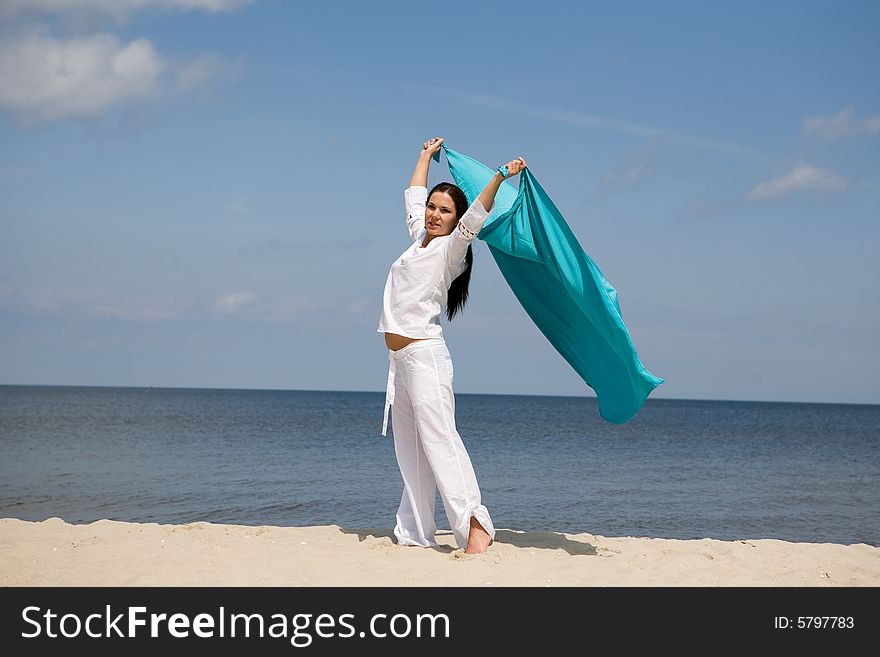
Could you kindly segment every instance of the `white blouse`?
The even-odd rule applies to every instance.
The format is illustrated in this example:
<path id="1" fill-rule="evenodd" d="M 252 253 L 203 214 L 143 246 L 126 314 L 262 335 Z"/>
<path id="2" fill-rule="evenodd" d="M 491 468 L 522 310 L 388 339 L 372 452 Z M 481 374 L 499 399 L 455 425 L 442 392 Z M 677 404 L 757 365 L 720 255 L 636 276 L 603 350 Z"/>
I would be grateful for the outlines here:
<path id="1" fill-rule="evenodd" d="M 470 206 L 450 235 L 434 237 L 425 248 L 421 246 L 426 235 L 425 216 L 428 189 L 423 186 L 410 186 L 404 193 L 408 230 L 413 242 L 390 267 L 384 290 L 383 307 L 377 331 L 394 333 L 413 338 L 443 337 L 439 319 L 446 306 L 449 287 L 453 280 L 464 272 L 466 250 L 481 229 L 492 208 L 486 210 L 477 197 Z"/>

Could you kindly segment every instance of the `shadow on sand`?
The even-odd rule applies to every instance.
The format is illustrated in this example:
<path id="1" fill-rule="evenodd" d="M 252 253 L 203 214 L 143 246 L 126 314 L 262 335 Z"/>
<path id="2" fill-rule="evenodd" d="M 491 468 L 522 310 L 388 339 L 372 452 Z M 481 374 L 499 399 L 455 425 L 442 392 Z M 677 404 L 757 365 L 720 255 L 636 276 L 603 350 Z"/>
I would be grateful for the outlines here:
<path id="1" fill-rule="evenodd" d="M 545 531 L 534 531 L 522 532 L 510 530 L 498 529 L 495 536 L 495 544 L 508 544 L 518 548 L 530 549 L 561 549 L 573 556 L 578 555 L 596 555 L 597 551 L 595 546 L 589 543 L 572 540 L 560 533 Z M 392 530 L 378 529 L 350 529 L 340 528 L 341 533 L 357 535 L 360 542 L 370 538 L 390 539 L 392 543 L 396 541 Z M 430 548 L 443 553 L 450 553 L 459 548 L 442 544 Z M 437 530 L 437 536 L 451 536 L 451 530 Z"/>
<path id="2" fill-rule="evenodd" d="M 374 529 L 352 529 L 340 528 L 340 531 L 345 534 L 354 534 L 358 536 L 358 540 L 362 542 L 368 538 L 388 538 L 391 542 L 396 544 L 396 539 L 392 530 Z M 442 545 L 432 546 L 430 549 L 446 554 L 454 552 L 457 548 L 452 546 L 440 544 Z M 451 531 L 440 531 L 436 532 L 438 536 L 451 535 Z"/>

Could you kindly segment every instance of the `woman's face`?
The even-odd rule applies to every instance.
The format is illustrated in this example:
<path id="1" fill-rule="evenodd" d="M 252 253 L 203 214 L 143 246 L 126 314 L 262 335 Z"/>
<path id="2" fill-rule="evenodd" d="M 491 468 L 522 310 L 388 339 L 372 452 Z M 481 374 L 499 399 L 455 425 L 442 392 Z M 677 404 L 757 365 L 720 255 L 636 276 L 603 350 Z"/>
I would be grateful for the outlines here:
<path id="1" fill-rule="evenodd" d="M 432 237 L 448 235 L 452 233 L 458 222 L 454 202 L 450 195 L 444 192 L 437 191 L 433 193 L 428 200 L 425 212 L 425 224 L 427 235 Z"/>

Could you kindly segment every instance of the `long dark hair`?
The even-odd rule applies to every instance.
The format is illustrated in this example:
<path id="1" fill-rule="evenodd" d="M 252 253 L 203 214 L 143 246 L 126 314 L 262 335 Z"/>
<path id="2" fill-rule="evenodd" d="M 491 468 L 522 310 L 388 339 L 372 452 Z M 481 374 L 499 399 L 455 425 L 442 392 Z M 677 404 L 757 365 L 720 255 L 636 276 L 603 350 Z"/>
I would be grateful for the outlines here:
<path id="1" fill-rule="evenodd" d="M 473 257 L 472 248 L 469 244 L 465 256 L 466 265 L 463 273 L 453 280 L 448 291 L 447 306 L 447 318 L 450 322 L 456 314 L 461 312 L 468 298 L 468 289 L 472 269 Z M 436 185 L 430 192 L 428 198 L 436 192 L 442 192 L 447 194 L 452 198 L 456 211 L 457 218 L 460 220 L 469 207 L 466 196 L 458 186 L 448 182 L 443 182 Z"/>

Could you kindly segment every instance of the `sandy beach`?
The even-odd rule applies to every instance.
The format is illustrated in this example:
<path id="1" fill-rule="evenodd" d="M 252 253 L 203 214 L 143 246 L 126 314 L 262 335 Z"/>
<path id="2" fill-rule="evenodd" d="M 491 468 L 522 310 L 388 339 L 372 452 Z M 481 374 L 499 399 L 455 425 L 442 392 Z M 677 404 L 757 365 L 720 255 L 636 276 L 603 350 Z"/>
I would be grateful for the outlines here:
<path id="1" fill-rule="evenodd" d="M 390 529 L 349 529 L 336 526 L 290 527 L 228 525 L 198 522 L 181 525 L 142 524 L 102 520 L 78 526 L 53 517 L 38 523 L 0 518 L 0 585 L 7 586 L 598 586 L 880 586 L 880 548 L 864 544 L 794 543 L 772 539 L 725 541 L 710 539 L 685 540 L 498 530 L 495 543 L 485 555 L 468 555 L 456 547 L 450 532 L 438 531 L 439 548 L 422 549 L 395 545 Z"/>

